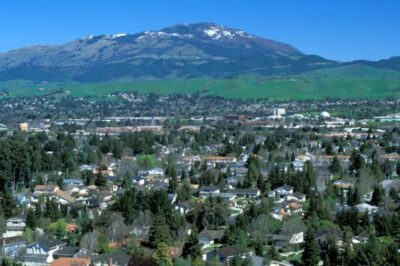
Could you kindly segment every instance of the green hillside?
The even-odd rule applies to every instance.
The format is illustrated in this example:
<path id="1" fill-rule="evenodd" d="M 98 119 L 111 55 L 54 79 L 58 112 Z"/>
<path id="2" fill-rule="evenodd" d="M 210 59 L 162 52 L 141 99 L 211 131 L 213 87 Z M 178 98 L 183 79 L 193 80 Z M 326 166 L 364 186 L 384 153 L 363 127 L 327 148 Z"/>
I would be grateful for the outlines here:
<path id="1" fill-rule="evenodd" d="M 167 94 L 178 93 L 182 94 L 198 92 L 203 94 L 220 96 L 232 98 L 267 98 L 272 100 L 299 99 L 348 98 L 363 98 L 374 99 L 392 96 L 400 98 L 400 72 L 377 69 L 366 66 L 351 65 L 342 67 L 320 70 L 297 76 L 281 77 L 268 77 L 250 76 L 228 79 L 186 79 L 143 81 L 134 81 L 95 83 L 37 83 L 17 80 L 5 82 L 0 82 L 0 87 L 3 92 L 8 91 L 10 95 L 4 97 L 11 97 L 54 94 L 58 96 L 69 95 L 81 97 L 86 96 L 100 98 L 114 92 L 122 92 L 135 91 L 141 93 L 148 93 Z"/>

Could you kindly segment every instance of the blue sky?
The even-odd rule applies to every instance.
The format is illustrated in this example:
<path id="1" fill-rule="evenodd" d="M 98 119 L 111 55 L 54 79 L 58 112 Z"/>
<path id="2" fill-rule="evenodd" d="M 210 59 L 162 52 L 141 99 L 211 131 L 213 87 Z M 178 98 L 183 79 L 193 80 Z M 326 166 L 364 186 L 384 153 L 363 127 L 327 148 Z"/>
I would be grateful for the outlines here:
<path id="1" fill-rule="evenodd" d="M 88 35 L 110 33 L 134 33 L 146 30 L 156 30 L 173 24 L 209 21 L 241 29 L 260 36 L 288 43 L 309 54 L 316 54 L 332 59 L 341 60 L 366 59 L 375 60 L 400 55 L 400 1 L 392 0 L 273 0 L 149 0 L 145 1 L 137 0 L 126 1 L 120 0 L 107 1 L 96 0 L 1 0 L 0 5 L 0 52 L 35 44 L 61 44 Z"/>

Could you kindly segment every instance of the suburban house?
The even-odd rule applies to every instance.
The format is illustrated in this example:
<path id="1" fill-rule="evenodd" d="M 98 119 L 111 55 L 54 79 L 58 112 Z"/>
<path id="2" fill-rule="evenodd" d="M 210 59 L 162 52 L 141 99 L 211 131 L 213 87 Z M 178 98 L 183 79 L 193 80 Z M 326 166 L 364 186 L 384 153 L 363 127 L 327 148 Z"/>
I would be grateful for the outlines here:
<path id="1" fill-rule="evenodd" d="M 55 260 L 49 265 L 52 266 L 89 266 L 90 264 L 90 263 L 89 259 L 85 258 L 60 258 Z"/>
<path id="2" fill-rule="evenodd" d="M 131 257 L 125 253 L 120 251 L 113 251 L 115 252 L 105 253 L 100 255 L 93 258 L 91 263 L 96 266 L 124 266 L 128 265 L 128 263 Z"/>
<path id="3" fill-rule="evenodd" d="M 67 187 L 76 187 L 83 186 L 84 184 L 82 180 L 78 179 L 64 179 L 63 181 L 63 185 Z"/>
<path id="4" fill-rule="evenodd" d="M 244 258 L 249 257 L 253 255 L 252 252 L 242 247 L 238 246 L 226 246 L 228 247 L 217 248 L 210 252 L 206 254 L 206 260 L 208 261 L 212 261 L 216 256 L 220 262 L 224 264 L 227 264 L 236 257 Z"/>
<path id="5" fill-rule="evenodd" d="M 220 241 L 224 235 L 224 231 L 220 230 L 211 230 L 203 229 L 199 234 L 199 242 L 202 246 L 203 249 L 208 247 L 214 244 L 216 239 L 217 240 Z"/>
<path id="6" fill-rule="evenodd" d="M 147 175 L 152 176 L 164 176 L 164 169 L 160 168 L 153 168 L 149 170 L 148 169 Z"/>
<path id="7" fill-rule="evenodd" d="M 182 202 L 175 205 L 175 210 L 177 210 L 181 215 L 185 215 L 191 210 L 192 210 L 195 204 L 193 202 L 189 201 L 184 201 L 186 202 Z"/>
<path id="8" fill-rule="evenodd" d="M 61 248 L 67 244 L 58 240 L 49 239 L 47 240 L 42 240 L 31 244 L 26 246 L 26 252 L 24 256 L 24 265 L 31 266 L 39 266 L 48 264 L 53 261 L 53 254 Z"/>
<path id="9" fill-rule="evenodd" d="M 42 195 L 46 196 L 50 196 L 55 194 L 55 192 L 59 190 L 59 187 L 56 185 L 36 185 L 34 188 L 34 193 L 32 193 L 36 196 Z"/>
<path id="10" fill-rule="evenodd" d="M 23 237 L 19 236 L 16 236 L 12 237 L 4 238 L 0 239 L 0 250 L 2 251 L 2 255 L 4 255 L 7 257 L 15 257 L 19 255 L 23 250 L 26 246 L 26 241 Z"/>
<path id="11" fill-rule="evenodd" d="M 10 237 L 22 235 L 26 226 L 26 216 L 24 215 L 17 215 L 19 216 L 12 217 L 6 220 L 6 231 L 3 235 L 3 237 Z"/>
<path id="12" fill-rule="evenodd" d="M 68 192 L 60 190 L 59 190 L 55 192 L 55 197 L 59 203 L 63 205 L 72 204 L 76 202 L 77 201 L 76 198 L 72 197 Z"/>
<path id="13" fill-rule="evenodd" d="M 267 242 L 276 248 L 282 248 L 286 247 L 290 245 L 294 245 L 304 243 L 304 232 L 297 232 L 299 233 L 295 233 L 288 235 L 282 235 L 282 234 L 270 236 L 267 240 Z"/>
<path id="14" fill-rule="evenodd" d="M 229 190 L 228 193 L 236 195 L 238 197 L 254 198 L 259 197 L 261 193 L 259 189 L 231 189 L 233 190 Z"/>
<path id="15" fill-rule="evenodd" d="M 218 187 L 214 186 L 206 186 L 199 189 L 199 197 L 202 198 L 206 198 L 212 196 L 218 196 L 219 192 L 220 194 L 220 189 Z"/>
<path id="16" fill-rule="evenodd" d="M 354 186 L 351 182 L 344 180 L 337 180 L 333 182 L 333 185 L 338 188 L 345 190 L 347 190 L 353 187 Z"/>
<path id="17" fill-rule="evenodd" d="M 354 206 L 359 213 L 363 213 L 368 212 L 369 215 L 376 213 L 378 211 L 378 207 L 371 205 L 367 203 L 361 203 L 359 204 Z"/>
<path id="18" fill-rule="evenodd" d="M 283 198 L 289 195 L 292 195 L 293 193 L 294 188 L 293 187 L 288 185 L 283 185 L 285 186 L 282 186 L 273 190 L 268 193 L 268 197 L 272 198 L 276 198 L 278 199 Z"/>

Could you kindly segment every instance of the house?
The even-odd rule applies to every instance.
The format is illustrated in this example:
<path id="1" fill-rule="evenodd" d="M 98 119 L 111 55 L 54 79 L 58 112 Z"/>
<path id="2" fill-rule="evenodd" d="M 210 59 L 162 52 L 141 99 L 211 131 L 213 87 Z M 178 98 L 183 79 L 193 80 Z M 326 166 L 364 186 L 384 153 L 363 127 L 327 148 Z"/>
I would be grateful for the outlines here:
<path id="1" fill-rule="evenodd" d="M 223 238 L 224 234 L 224 231 L 220 230 L 211 230 L 203 229 L 199 234 L 199 242 L 202 246 L 203 249 L 208 247 L 214 244 L 216 239 L 218 241 L 219 241 Z"/>
<path id="2" fill-rule="evenodd" d="M 283 185 L 285 186 L 282 186 L 273 190 L 268 193 L 268 197 L 273 198 L 282 198 L 289 195 L 293 194 L 294 187 L 287 185 Z"/>
<path id="3" fill-rule="evenodd" d="M 20 236 L 13 236 L 15 237 L 1 238 L 0 241 L 0 251 L 1 249 L 3 255 L 7 257 L 15 257 L 17 256 L 25 249 L 27 241 L 22 237 Z"/>
<path id="4" fill-rule="evenodd" d="M 54 253 L 53 256 L 54 259 L 63 258 L 75 258 L 79 252 L 79 248 L 67 246 L 65 246 L 61 248 Z"/>
<path id="5" fill-rule="evenodd" d="M 227 182 L 230 187 L 236 187 L 239 182 L 239 178 L 236 176 L 232 176 L 227 178 Z"/>
<path id="6" fill-rule="evenodd" d="M 76 187 L 83 186 L 84 184 L 82 180 L 78 179 L 64 179 L 63 181 L 63 185 L 67 187 Z"/>
<path id="7" fill-rule="evenodd" d="M 139 186 L 143 186 L 145 184 L 145 180 L 143 176 L 138 176 L 140 175 L 133 177 L 132 179 L 132 183 Z"/>
<path id="8" fill-rule="evenodd" d="M 147 171 L 147 175 L 152 176 L 163 176 L 164 174 L 164 169 L 160 168 L 153 168 Z"/>
<path id="9" fill-rule="evenodd" d="M 296 160 L 292 162 L 293 169 L 296 171 L 303 171 L 304 163 L 305 162 L 300 160 Z"/>
<path id="10" fill-rule="evenodd" d="M 180 203 L 176 205 L 175 206 L 175 210 L 176 210 L 182 215 L 186 215 L 189 211 L 193 209 L 194 205 L 194 203 L 190 201 L 186 201 L 181 203 Z"/>
<path id="11" fill-rule="evenodd" d="M 218 187 L 214 186 L 206 186 L 201 188 L 200 187 L 199 193 L 199 197 L 202 198 L 206 198 L 212 196 L 218 196 L 219 192 L 220 194 L 220 189 Z"/>
<path id="12" fill-rule="evenodd" d="M 57 190 L 55 193 L 55 197 L 58 203 L 63 205 L 72 204 L 76 202 L 77 201 L 76 198 L 72 197 L 68 192 L 60 190 Z"/>
<path id="13" fill-rule="evenodd" d="M 51 196 L 55 194 L 55 192 L 59 190 L 59 187 L 56 185 L 36 185 L 34 188 L 34 193 L 33 193 L 35 197 L 42 195 L 47 196 Z"/>
<path id="14" fill-rule="evenodd" d="M 371 205 L 367 203 L 361 203 L 359 204 L 354 206 L 359 213 L 363 213 L 368 212 L 369 215 L 376 213 L 378 211 L 378 207 Z"/>
<path id="15" fill-rule="evenodd" d="M 253 255 L 251 251 L 250 251 L 245 248 L 238 246 L 226 246 L 228 247 L 217 248 L 207 254 L 206 259 L 208 261 L 212 261 L 216 256 L 220 262 L 226 264 L 227 264 L 236 257 L 244 258 L 249 257 Z"/>
<path id="16" fill-rule="evenodd" d="M 285 200 L 289 201 L 293 200 L 296 201 L 305 202 L 306 199 L 306 195 L 299 192 L 293 192 L 295 193 L 286 196 L 285 199 Z"/>
<path id="17" fill-rule="evenodd" d="M 353 187 L 354 186 L 351 182 L 344 180 L 337 180 L 333 182 L 333 185 L 338 188 L 345 190 L 347 190 Z"/>
<path id="18" fill-rule="evenodd" d="M 305 232 L 301 231 L 300 232 L 289 234 L 268 235 L 266 241 L 269 245 L 272 245 L 275 249 L 284 248 L 289 246 L 298 245 L 304 243 L 304 233 Z"/>
<path id="19" fill-rule="evenodd" d="M 114 251 L 116 252 L 106 253 L 102 254 L 93 258 L 92 260 L 92 264 L 96 266 L 124 266 L 128 265 L 128 263 L 131 257 L 125 253 L 121 251 Z"/>
<path id="20" fill-rule="evenodd" d="M 251 258 L 252 266 L 265 266 L 264 260 L 265 259 L 259 256 L 251 256 Z"/>
<path id="21" fill-rule="evenodd" d="M 89 259 L 85 258 L 60 258 L 55 260 L 49 265 L 52 266 L 89 266 L 90 262 Z"/>
<path id="22" fill-rule="evenodd" d="M 294 265 L 286 261 L 278 261 L 272 260 L 270 261 L 265 265 L 268 266 L 292 266 Z"/>
<path id="23" fill-rule="evenodd" d="M 61 248 L 67 244 L 59 240 L 49 239 L 46 240 L 42 240 L 38 241 L 26 246 L 26 252 L 24 256 L 24 265 L 29 266 L 39 266 L 48 264 L 53 261 L 53 254 Z"/>
<path id="24" fill-rule="evenodd" d="M 228 193 L 233 194 L 239 197 L 254 198 L 259 197 L 261 193 L 259 189 L 231 189 L 233 190 L 229 190 Z"/>
<path id="25" fill-rule="evenodd" d="M 6 220 L 6 231 L 3 235 L 4 238 L 9 237 L 18 236 L 22 235 L 26 226 L 26 216 L 24 215 L 17 215 L 19 216 L 12 217 Z"/>
<path id="26" fill-rule="evenodd" d="M 202 160 L 213 164 L 218 163 L 236 163 L 236 161 L 237 161 L 235 157 L 223 156 L 205 156 L 207 157 L 203 157 Z"/>

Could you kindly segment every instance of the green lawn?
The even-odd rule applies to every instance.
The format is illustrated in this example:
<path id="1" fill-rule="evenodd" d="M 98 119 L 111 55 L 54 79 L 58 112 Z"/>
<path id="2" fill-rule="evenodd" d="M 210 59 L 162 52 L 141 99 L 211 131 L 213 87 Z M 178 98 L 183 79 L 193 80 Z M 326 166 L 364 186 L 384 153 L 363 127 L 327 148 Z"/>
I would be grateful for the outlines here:
<path id="1" fill-rule="evenodd" d="M 303 76 L 283 77 L 244 77 L 232 79 L 203 79 L 181 80 L 144 81 L 118 82 L 94 83 L 41 83 L 39 84 L 27 81 L 18 81 L 0 82 L 0 89 L 4 90 L 7 89 L 10 93 L 10 97 L 44 95 L 52 94 L 58 97 L 69 95 L 80 97 L 85 96 L 97 98 L 103 98 L 111 93 L 118 92 L 129 92 L 134 91 L 140 93 L 153 93 L 165 95 L 174 93 L 185 94 L 197 92 L 208 95 L 215 95 L 230 98 L 243 98 L 248 99 L 267 98 L 271 100 L 310 99 L 339 98 L 360 98 L 375 99 L 387 97 L 400 97 L 400 79 L 364 78 L 345 78 L 345 77 L 334 79 L 326 77 L 302 75 Z"/>

